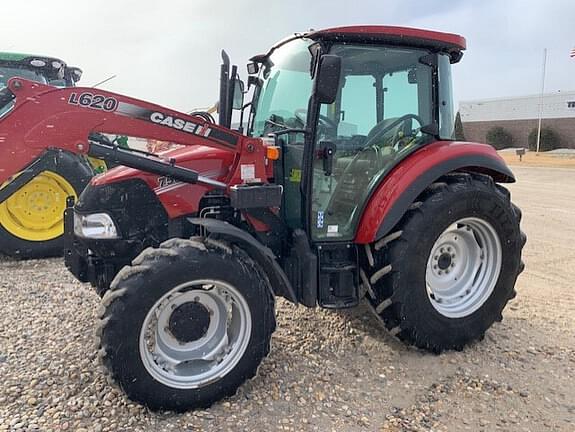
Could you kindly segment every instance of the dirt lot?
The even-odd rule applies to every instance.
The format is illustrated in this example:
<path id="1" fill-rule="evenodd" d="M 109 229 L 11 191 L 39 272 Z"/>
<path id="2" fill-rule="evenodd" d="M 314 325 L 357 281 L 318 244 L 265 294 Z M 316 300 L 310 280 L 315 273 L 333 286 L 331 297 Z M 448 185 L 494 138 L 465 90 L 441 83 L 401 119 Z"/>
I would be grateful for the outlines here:
<path id="1" fill-rule="evenodd" d="M 575 154 L 562 154 L 542 153 L 538 154 L 531 152 L 526 153 L 521 159 L 516 155 L 515 151 L 502 151 L 498 153 L 505 159 L 507 163 L 514 166 L 531 167 L 554 167 L 575 168 Z"/>
<path id="2" fill-rule="evenodd" d="M 296 308 L 280 301 L 278 305 L 278 325 L 270 357 L 263 363 L 258 377 L 242 387 L 237 395 L 207 410 L 178 415 L 169 413 L 153 414 L 131 403 L 107 385 L 96 365 L 92 336 L 99 301 L 89 287 L 76 282 L 58 260 L 17 262 L 6 259 L 0 261 L 0 294 L 3 300 L 0 321 L 0 430 L 120 430 L 137 431 L 217 430 L 368 431 L 378 430 L 469 431 L 575 431 L 575 292 L 572 282 L 575 278 L 575 169 L 513 167 L 520 181 L 511 187 L 514 200 L 523 210 L 528 241 L 524 254 L 527 267 L 518 284 L 518 296 L 504 312 L 504 321 L 488 332 L 485 339 L 461 352 L 452 352 L 437 356 L 404 347 L 384 334 L 365 309 L 345 314 Z"/>

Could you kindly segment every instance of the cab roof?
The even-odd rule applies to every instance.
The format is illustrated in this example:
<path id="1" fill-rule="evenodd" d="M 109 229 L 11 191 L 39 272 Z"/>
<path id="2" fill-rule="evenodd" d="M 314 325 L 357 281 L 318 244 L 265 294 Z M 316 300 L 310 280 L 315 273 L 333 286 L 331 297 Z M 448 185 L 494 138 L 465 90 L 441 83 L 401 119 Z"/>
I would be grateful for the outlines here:
<path id="1" fill-rule="evenodd" d="M 446 52 L 450 55 L 453 63 L 459 61 L 462 55 L 462 51 L 466 49 L 466 41 L 464 37 L 455 34 L 408 27 L 373 25 L 354 25 L 329 28 L 321 30 L 311 30 L 307 32 L 293 34 L 277 43 L 265 54 L 253 56 L 251 61 L 262 62 L 281 46 L 295 39 L 302 38 L 309 38 L 315 40 L 338 41 L 346 41 L 364 43 L 377 43 L 395 45 L 405 45 L 417 47 L 435 49 Z"/>
<path id="2" fill-rule="evenodd" d="M 56 61 L 62 64 L 62 65 L 66 65 L 66 63 L 60 59 L 53 57 L 41 55 L 30 54 L 22 53 L 4 52 L 0 52 L 0 62 L 9 62 L 14 63 L 25 62 L 33 59 L 37 59 L 42 60 L 48 62 Z"/>
<path id="3" fill-rule="evenodd" d="M 464 37 L 455 34 L 421 29 L 405 27 L 376 25 L 359 25 L 357 26 L 348 26 L 336 27 L 315 31 L 310 31 L 304 35 L 311 38 L 330 39 L 334 40 L 343 39 L 363 40 L 377 42 L 402 42 L 406 44 L 438 46 L 436 48 L 466 50 L 466 41 Z"/>

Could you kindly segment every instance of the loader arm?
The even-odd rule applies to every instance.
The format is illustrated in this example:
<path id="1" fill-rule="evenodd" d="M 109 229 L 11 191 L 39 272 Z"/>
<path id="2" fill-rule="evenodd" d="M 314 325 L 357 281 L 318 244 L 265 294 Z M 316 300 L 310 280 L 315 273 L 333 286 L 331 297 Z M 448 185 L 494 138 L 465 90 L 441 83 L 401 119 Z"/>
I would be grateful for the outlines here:
<path id="1" fill-rule="evenodd" d="M 239 164 L 243 162 L 254 164 L 256 176 L 265 179 L 265 166 L 260 152 L 265 152 L 262 140 L 247 137 L 224 127 L 208 122 L 201 117 L 178 112 L 161 106 L 99 89 L 77 87 L 60 89 L 19 78 L 12 78 L 0 99 L 4 101 L 12 99 L 13 107 L 0 118 L 0 158 L 3 162 L 0 171 L 0 185 L 30 166 L 49 150 L 57 149 L 79 154 L 86 154 L 100 157 L 117 158 L 119 162 L 127 166 L 176 177 L 181 173 L 180 180 L 194 182 L 194 171 L 175 166 L 173 162 L 113 148 L 90 140 L 90 135 L 99 132 L 166 141 L 188 146 L 205 146 L 230 151 L 236 155 L 227 180 L 232 183 L 241 181 L 241 176 L 237 173 Z"/>

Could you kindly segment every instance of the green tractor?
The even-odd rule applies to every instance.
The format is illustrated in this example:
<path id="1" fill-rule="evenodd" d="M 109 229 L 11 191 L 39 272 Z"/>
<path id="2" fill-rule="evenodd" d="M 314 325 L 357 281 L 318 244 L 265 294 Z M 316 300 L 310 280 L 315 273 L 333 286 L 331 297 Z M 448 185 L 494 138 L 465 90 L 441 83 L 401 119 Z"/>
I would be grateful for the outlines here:
<path id="1" fill-rule="evenodd" d="M 66 152 L 59 152 L 56 169 L 43 172 L 34 178 L 0 205 L 0 254 L 23 258 L 35 258 L 60 255 L 63 247 L 62 243 L 64 231 L 63 214 L 68 196 L 78 197 L 94 174 L 105 171 L 106 167 L 104 163 L 96 159 L 89 159 Z M 76 67 L 67 66 L 65 62 L 57 58 L 25 54 L 0 52 L 0 88 L 5 87 L 9 79 L 16 76 L 59 87 L 74 87 L 82 75 L 82 70 Z M 4 164 L 0 161 L 0 171 Z"/>

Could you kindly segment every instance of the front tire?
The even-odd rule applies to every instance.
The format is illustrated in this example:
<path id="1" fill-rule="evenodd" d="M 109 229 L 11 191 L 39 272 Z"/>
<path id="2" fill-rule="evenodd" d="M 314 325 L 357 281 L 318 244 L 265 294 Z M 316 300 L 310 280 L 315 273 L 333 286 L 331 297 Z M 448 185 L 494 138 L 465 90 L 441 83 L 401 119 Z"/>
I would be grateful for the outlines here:
<path id="1" fill-rule="evenodd" d="M 225 397 L 233 395 L 241 384 L 254 376 L 261 361 L 269 353 L 271 336 L 275 328 L 274 301 L 267 279 L 259 266 L 242 250 L 234 246 L 208 239 L 170 239 L 156 249 L 148 248 L 134 260 L 131 267 L 126 267 L 118 273 L 103 299 L 104 311 L 99 331 L 101 360 L 115 382 L 122 388 L 129 398 L 154 410 L 183 411 L 194 408 L 206 407 Z"/>
<path id="2" fill-rule="evenodd" d="M 364 285 L 368 285 L 368 299 L 376 313 L 391 333 L 407 343 L 435 352 L 452 349 L 460 350 L 467 344 L 482 337 L 487 329 L 496 321 L 500 321 L 507 302 L 515 296 L 515 282 L 523 267 L 521 251 L 526 239 L 519 226 L 521 213 L 510 201 L 509 192 L 487 176 L 471 174 L 450 174 L 431 185 L 409 209 L 392 233 L 369 248 L 363 273 Z"/>

